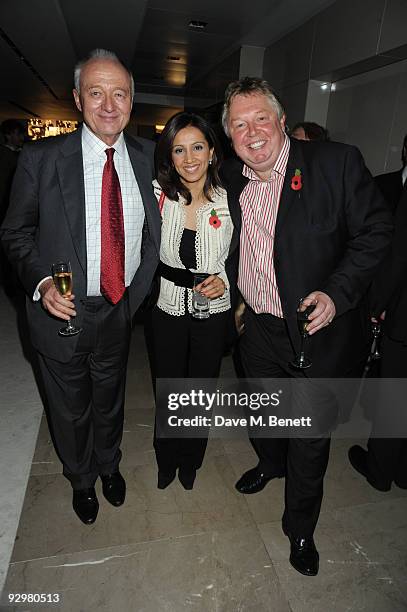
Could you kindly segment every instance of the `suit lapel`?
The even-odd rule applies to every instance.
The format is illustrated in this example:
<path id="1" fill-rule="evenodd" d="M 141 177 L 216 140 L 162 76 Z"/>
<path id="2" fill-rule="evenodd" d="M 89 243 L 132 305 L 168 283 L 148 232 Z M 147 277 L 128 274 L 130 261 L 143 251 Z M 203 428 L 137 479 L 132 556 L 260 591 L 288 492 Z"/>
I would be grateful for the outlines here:
<path id="1" fill-rule="evenodd" d="M 87 266 L 86 247 L 86 233 L 85 200 L 82 151 L 81 140 L 82 129 L 80 129 L 66 138 L 62 144 L 61 149 L 61 155 L 56 163 L 60 187 L 69 228 L 76 252 L 81 266 L 85 275 Z"/>
<path id="2" fill-rule="evenodd" d="M 243 166 L 242 162 L 235 160 L 232 167 L 231 163 L 228 159 L 226 170 L 222 175 L 225 185 L 224 185 L 227 191 L 230 214 L 235 228 L 238 233 L 240 233 L 241 227 L 241 219 L 240 196 L 245 186 L 247 185 L 248 181 L 247 177 L 243 176 L 242 171 Z"/>
<path id="3" fill-rule="evenodd" d="M 159 252 L 160 238 L 159 234 L 161 225 L 161 221 L 158 208 L 152 189 L 152 178 L 150 169 L 145 156 L 138 148 L 138 144 L 126 137 L 126 144 L 133 169 L 141 194 L 145 212 L 145 216 L 150 235 L 154 242 L 158 254 Z M 154 206 L 151 205 L 153 202 Z"/>
<path id="4" fill-rule="evenodd" d="M 288 216 L 290 210 L 293 205 L 297 204 L 303 195 L 302 190 L 296 191 L 292 189 L 291 182 L 297 168 L 303 173 L 304 173 L 305 164 L 300 144 L 294 139 L 290 139 L 290 150 L 283 187 L 280 199 L 276 224 L 276 235 L 279 235 L 284 224 Z M 306 177 L 302 176 L 302 181 L 306 180 Z"/>

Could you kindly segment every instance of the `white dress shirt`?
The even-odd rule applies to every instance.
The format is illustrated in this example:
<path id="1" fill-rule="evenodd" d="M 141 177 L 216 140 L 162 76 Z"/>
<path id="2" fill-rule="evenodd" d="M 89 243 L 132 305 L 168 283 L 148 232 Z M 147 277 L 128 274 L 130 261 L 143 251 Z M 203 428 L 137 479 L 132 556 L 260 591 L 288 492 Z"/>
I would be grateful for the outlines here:
<path id="1" fill-rule="evenodd" d="M 85 195 L 86 231 L 87 263 L 87 296 L 94 296 L 100 295 L 100 265 L 101 243 L 101 198 L 103 169 L 107 158 L 105 151 L 109 147 L 94 134 L 84 124 L 82 134 L 82 145 Z M 126 287 L 130 284 L 140 264 L 141 252 L 142 232 L 145 215 L 141 196 L 122 133 L 112 147 L 115 149 L 113 160 L 119 179 L 122 198 L 125 239 L 125 283 Z"/>

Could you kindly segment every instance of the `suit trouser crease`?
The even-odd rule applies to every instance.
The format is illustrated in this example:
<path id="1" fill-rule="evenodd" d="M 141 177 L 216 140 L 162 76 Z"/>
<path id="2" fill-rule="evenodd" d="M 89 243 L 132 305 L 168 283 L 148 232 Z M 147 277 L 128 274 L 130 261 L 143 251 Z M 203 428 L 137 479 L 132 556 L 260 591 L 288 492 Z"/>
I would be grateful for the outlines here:
<path id="1" fill-rule="evenodd" d="M 250 438 L 252 445 L 259 459 L 259 469 L 267 476 L 285 473 L 285 507 L 283 522 L 286 528 L 295 536 L 307 537 L 312 536 L 318 520 L 323 496 L 323 479 L 327 468 L 330 444 L 330 437 L 326 435 L 313 438 Z M 245 331 L 241 339 L 240 351 L 243 370 L 247 378 L 293 378 L 304 379 L 304 373 L 289 369 L 289 364 L 294 356 L 285 321 L 268 314 L 257 315 L 248 308 L 245 317 Z M 301 405 L 307 406 L 310 400 L 307 396 L 307 385 L 299 386 L 294 385 L 290 401 L 297 405 L 293 408 L 297 414 L 301 414 Z M 331 398 L 323 399 L 318 406 L 319 411 Z"/>
<path id="2" fill-rule="evenodd" d="M 404 422 L 400 426 L 400 430 L 405 431 L 406 417 L 405 404 L 406 400 L 403 392 L 389 379 L 399 378 L 403 379 L 407 377 L 407 344 L 392 339 L 385 333 L 382 339 L 381 347 L 380 372 L 379 392 L 374 411 L 372 431 L 368 443 L 367 468 L 372 480 L 380 486 L 385 487 L 391 486 L 393 480 L 407 485 L 407 438 L 394 438 L 394 432 L 397 428 L 397 424 L 402 414 Z M 392 437 L 383 437 L 383 433 L 386 432 L 387 424 L 392 432 Z M 376 398 L 372 397 L 373 403 Z"/>
<path id="3" fill-rule="evenodd" d="M 68 363 L 61 363 L 39 354 L 40 365 L 47 396 L 47 415 L 56 450 L 63 464 L 63 472 L 75 489 L 92 487 L 100 474 L 108 474 L 117 470 L 121 457 L 120 445 L 123 431 L 125 383 L 131 327 L 127 293 L 114 307 L 103 298 L 87 298 L 82 328 L 74 355 Z M 63 337 L 62 341 L 71 340 Z"/>

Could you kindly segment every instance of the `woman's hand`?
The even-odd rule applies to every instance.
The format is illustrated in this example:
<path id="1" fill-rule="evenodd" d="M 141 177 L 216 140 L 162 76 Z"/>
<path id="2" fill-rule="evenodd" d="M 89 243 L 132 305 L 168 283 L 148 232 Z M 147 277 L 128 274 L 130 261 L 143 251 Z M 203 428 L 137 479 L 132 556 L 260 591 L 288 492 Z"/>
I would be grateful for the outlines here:
<path id="1" fill-rule="evenodd" d="M 203 295 L 210 299 L 214 299 L 223 296 L 226 288 L 223 280 L 217 275 L 209 275 L 203 282 L 196 286 L 196 290 L 200 292 Z"/>
<path id="2" fill-rule="evenodd" d="M 243 300 L 242 300 L 237 307 L 235 311 L 235 324 L 237 332 L 239 336 L 243 333 L 244 329 L 244 315 L 246 307 L 246 306 Z"/>

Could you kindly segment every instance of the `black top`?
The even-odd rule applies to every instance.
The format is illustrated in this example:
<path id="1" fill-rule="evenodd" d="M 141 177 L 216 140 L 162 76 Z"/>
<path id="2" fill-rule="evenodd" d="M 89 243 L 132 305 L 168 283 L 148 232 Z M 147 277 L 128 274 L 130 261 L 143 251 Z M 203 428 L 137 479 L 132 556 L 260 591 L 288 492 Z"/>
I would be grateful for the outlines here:
<path id="1" fill-rule="evenodd" d="M 196 269 L 196 258 L 195 245 L 196 231 L 190 229 L 184 228 L 183 234 L 181 240 L 179 252 L 180 258 L 184 266 L 188 269 Z"/>

